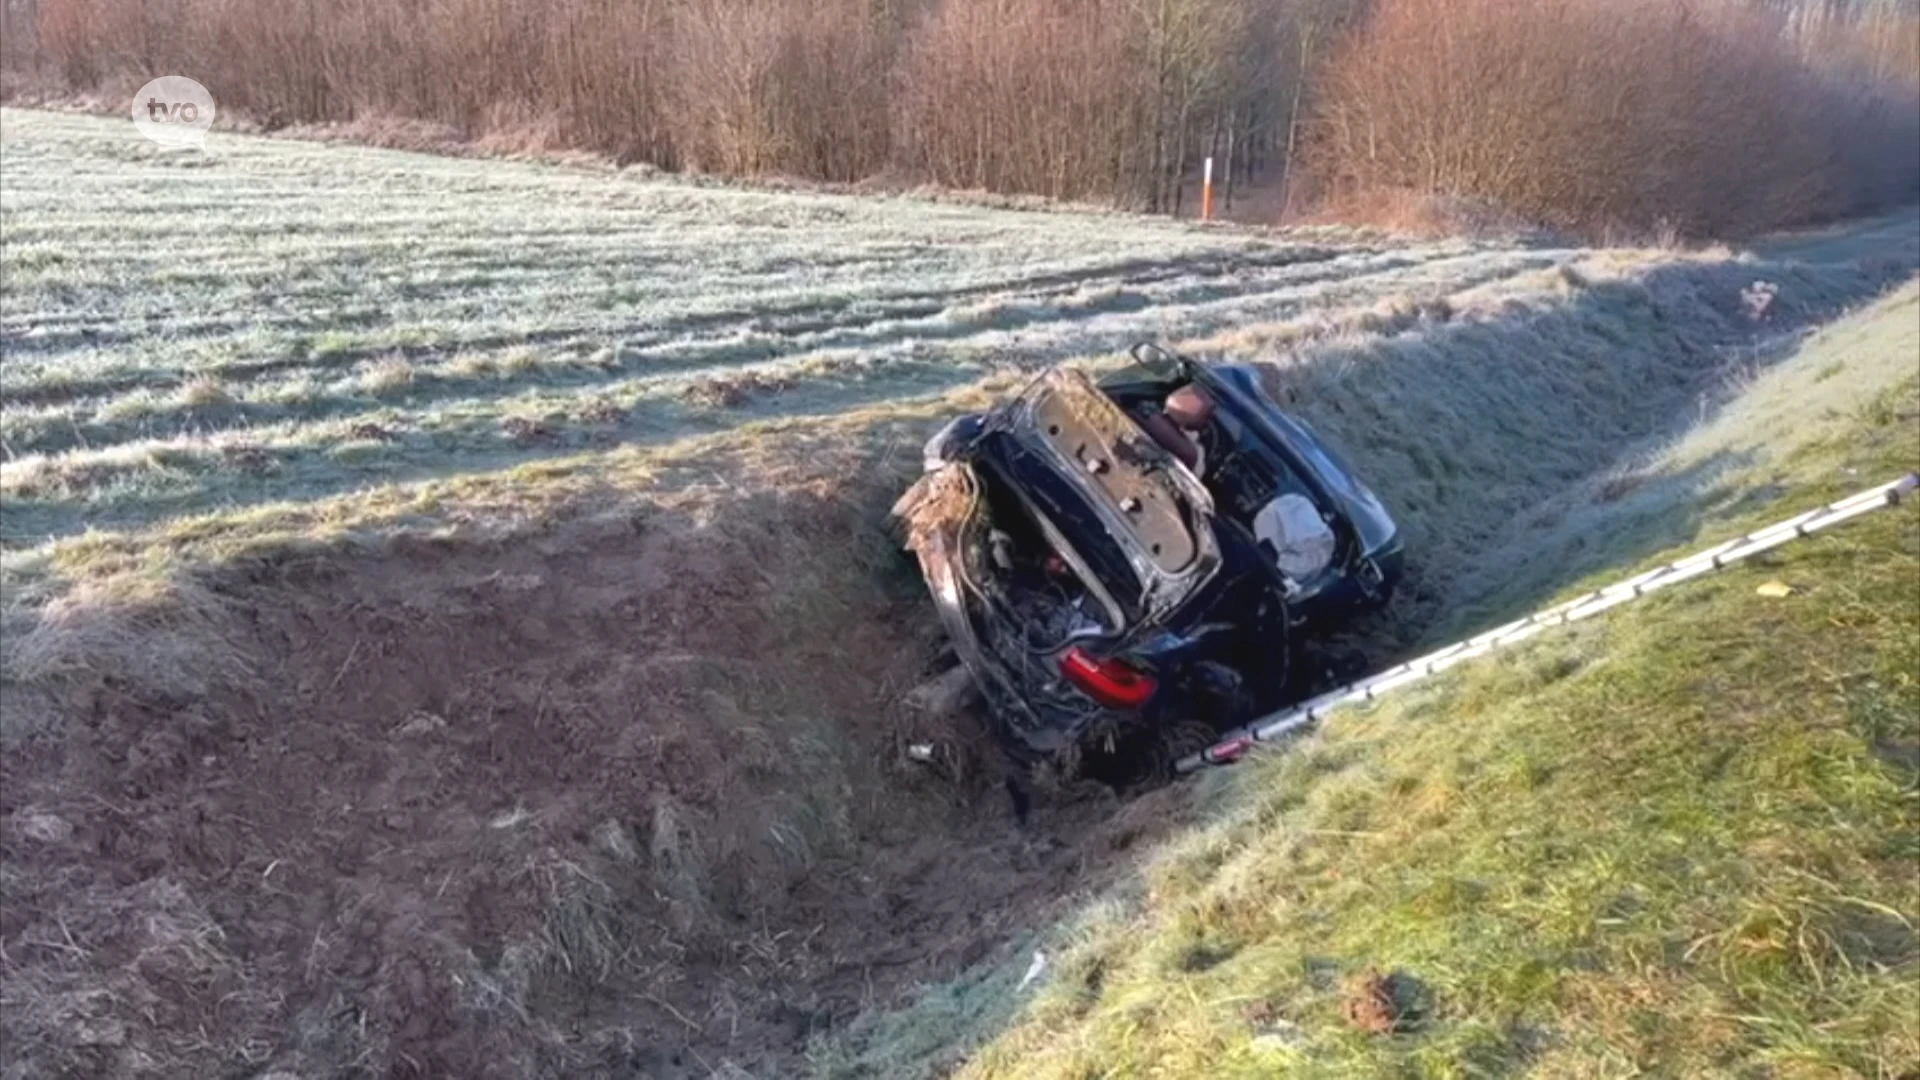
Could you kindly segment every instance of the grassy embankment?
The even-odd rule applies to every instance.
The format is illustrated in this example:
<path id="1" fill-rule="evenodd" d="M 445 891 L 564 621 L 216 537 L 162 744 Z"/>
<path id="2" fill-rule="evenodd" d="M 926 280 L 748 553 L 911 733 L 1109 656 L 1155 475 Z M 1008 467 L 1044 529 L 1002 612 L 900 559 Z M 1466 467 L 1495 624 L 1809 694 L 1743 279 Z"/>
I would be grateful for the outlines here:
<path id="1" fill-rule="evenodd" d="M 1920 1062 L 1920 939 L 1916 939 L 1916 782 L 1920 780 L 1920 531 L 1911 508 L 1877 514 L 1453 674 L 1368 711 L 1347 712 L 1305 743 L 1203 779 L 1218 816 L 1157 850 L 1136 880 L 1042 942 L 1052 964 L 1030 1001 L 1014 992 L 1029 954 L 927 994 L 912 1011 L 869 1019 L 818 1059 L 827 1075 L 906 1074 L 1007 1023 L 961 1070 L 968 1076 L 1293 1075 L 1630 1075 L 1907 1076 Z M 1537 555 L 1595 569 L 1586 587 L 1920 466 L 1920 386 L 1910 379 L 1861 399 L 1862 368 L 1892 372 L 1920 352 L 1920 292 L 1911 286 L 1810 340 L 1791 358 L 1750 382 L 1723 412 L 1659 454 L 1622 492 L 1563 508 L 1581 527 L 1538 544 Z M 1405 1012 L 1393 1033 L 1368 1033 L 1349 1015 L 1374 974 Z M 1698 524 L 1690 540 L 1652 559 L 1631 557 L 1656 509 Z M 1736 459 L 1703 486 L 1694 465 Z M 1794 590 L 1784 598 L 1756 592 L 1775 580 Z"/>

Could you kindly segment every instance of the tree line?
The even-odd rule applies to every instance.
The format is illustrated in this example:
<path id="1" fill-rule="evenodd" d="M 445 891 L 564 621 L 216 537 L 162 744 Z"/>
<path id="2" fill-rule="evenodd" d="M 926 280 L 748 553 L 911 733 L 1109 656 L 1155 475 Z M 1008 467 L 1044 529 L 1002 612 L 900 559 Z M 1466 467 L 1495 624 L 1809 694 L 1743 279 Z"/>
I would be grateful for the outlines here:
<path id="1" fill-rule="evenodd" d="M 223 108 L 265 126 L 425 121 L 485 146 L 587 151 L 673 170 L 842 182 L 880 181 L 1031 194 L 1165 213 L 1190 213 L 1198 161 L 1212 155 L 1224 197 L 1260 195 L 1267 213 L 1363 203 L 1369 195 L 1483 202 L 1530 219 L 1576 229 L 1626 225 L 1717 235 L 1842 214 L 1912 198 L 1920 177 L 1920 16 L 1912 0 L 1780 2 L 1745 0 L 855 0 L 3 0 L 0 58 L 6 96 L 129 93 L 155 74 L 186 74 L 208 85 Z"/>

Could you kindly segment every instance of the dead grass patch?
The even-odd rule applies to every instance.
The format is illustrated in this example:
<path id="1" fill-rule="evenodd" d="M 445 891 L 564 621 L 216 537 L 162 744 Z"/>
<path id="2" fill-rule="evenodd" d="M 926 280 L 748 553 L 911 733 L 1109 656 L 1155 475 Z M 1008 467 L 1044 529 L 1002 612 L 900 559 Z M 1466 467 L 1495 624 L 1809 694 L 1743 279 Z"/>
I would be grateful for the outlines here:
<path id="1" fill-rule="evenodd" d="M 685 401 L 702 408 L 740 408 L 763 396 L 776 395 L 795 386 L 795 379 L 789 375 L 751 371 L 736 374 L 707 377 L 691 382 L 681 394 Z"/>

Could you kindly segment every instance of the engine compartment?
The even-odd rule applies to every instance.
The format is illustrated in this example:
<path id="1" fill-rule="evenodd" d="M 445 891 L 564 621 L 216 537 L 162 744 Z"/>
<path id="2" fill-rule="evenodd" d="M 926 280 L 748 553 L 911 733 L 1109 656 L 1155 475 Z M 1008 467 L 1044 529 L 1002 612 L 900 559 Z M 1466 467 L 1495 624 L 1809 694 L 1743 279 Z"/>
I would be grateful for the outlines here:
<path id="1" fill-rule="evenodd" d="M 988 484 L 986 497 L 983 556 L 987 567 L 979 587 L 993 595 L 994 606 L 1004 612 L 1017 632 L 1012 635 L 1028 653 L 1053 654 L 1076 640 L 1117 634 L 1121 628 L 1099 593 L 1091 587 L 1017 494 L 1003 484 Z"/>

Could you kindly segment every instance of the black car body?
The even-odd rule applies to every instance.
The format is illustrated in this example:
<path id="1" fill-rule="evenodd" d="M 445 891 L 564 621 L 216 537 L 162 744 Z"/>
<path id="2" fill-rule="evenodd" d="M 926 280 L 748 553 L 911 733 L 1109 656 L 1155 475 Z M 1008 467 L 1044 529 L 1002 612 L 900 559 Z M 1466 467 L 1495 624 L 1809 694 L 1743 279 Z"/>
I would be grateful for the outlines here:
<path id="1" fill-rule="evenodd" d="M 1051 368 L 1008 403 L 950 423 L 927 444 L 927 472 L 896 506 L 953 646 L 981 691 L 1002 741 L 1020 758 L 1068 760 L 1093 747 L 1196 722 L 1220 730 L 1281 704 L 1301 691 L 1293 659 L 1301 636 L 1385 601 L 1400 573 L 1402 548 L 1394 521 L 1372 492 L 1305 423 L 1278 408 L 1252 368 L 1209 367 L 1144 346 L 1134 354 L 1141 363 L 1096 382 L 1075 368 Z M 1211 422 L 1194 436 L 1204 444 L 1206 467 L 1197 473 L 1144 427 L 1174 390 L 1191 382 L 1215 405 Z M 1312 558 L 1283 570 L 1272 540 L 1256 541 L 1253 523 L 1263 507 L 1278 503 L 1291 509 L 1318 543 Z"/>

